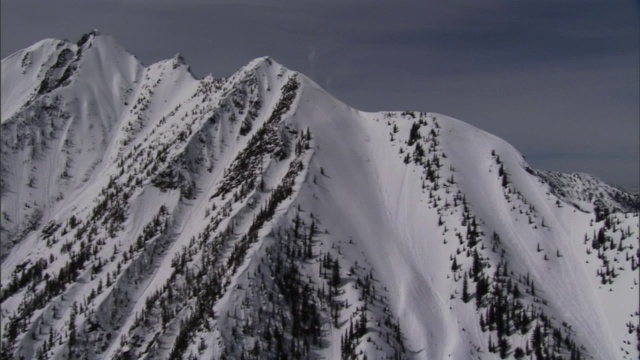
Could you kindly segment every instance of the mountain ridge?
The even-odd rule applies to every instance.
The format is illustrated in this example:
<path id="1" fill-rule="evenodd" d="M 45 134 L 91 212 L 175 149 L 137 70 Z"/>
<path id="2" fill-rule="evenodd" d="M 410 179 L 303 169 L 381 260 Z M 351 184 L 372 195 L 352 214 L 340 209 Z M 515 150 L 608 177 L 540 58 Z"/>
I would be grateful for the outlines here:
<path id="1" fill-rule="evenodd" d="M 33 69 L 21 60 L 41 50 L 35 45 L 2 60 L 2 298 L 3 358 L 45 356 L 56 358 L 86 354 L 91 358 L 244 357 L 270 358 L 289 357 L 489 358 L 549 355 L 570 358 L 631 358 L 639 351 L 634 340 L 638 258 L 632 241 L 638 237 L 636 200 L 591 178 L 534 171 L 509 143 L 472 126 L 439 114 L 419 112 L 361 112 L 335 99 L 306 76 L 289 70 L 268 57 L 256 58 L 228 78 L 195 78 L 180 55 L 145 67 L 108 37 L 91 32 L 76 45 L 56 43 L 56 49 Z M 58 55 L 68 48 L 78 60 Z M 32 84 L 21 84 L 25 74 L 33 74 Z"/>

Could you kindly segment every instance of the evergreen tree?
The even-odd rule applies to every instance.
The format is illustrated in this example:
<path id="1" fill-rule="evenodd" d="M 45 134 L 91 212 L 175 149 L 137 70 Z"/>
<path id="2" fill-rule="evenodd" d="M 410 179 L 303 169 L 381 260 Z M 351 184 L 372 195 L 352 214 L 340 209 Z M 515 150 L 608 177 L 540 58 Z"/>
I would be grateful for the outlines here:
<path id="1" fill-rule="evenodd" d="M 476 281 L 477 283 L 482 273 L 482 263 L 480 259 L 480 257 L 476 249 L 475 251 L 474 249 L 473 256 L 472 271 L 475 283 Z"/>
<path id="2" fill-rule="evenodd" d="M 525 353 L 522 348 L 518 347 L 517 347 L 514 352 L 514 358 L 520 360 L 518 359 L 522 359 L 525 357 Z"/>
<path id="3" fill-rule="evenodd" d="M 466 270 L 463 277 L 463 283 L 462 298 L 463 302 L 468 303 L 470 299 L 470 296 L 468 290 L 468 283 Z"/>
<path id="4" fill-rule="evenodd" d="M 506 337 L 502 337 L 499 341 L 499 350 L 500 356 L 503 360 L 507 358 L 509 354 L 510 346 L 508 339 Z"/>
<path id="5" fill-rule="evenodd" d="M 74 301 L 72 308 L 71 314 L 70 315 L 68 328 L 69 336 L 68 345 L 70 348 L 74 346 L 76 342 L 77 337 L 76 332 L 75 322 L 77 313 L 77 305 Z"/>
<path id="6" fill-rule="evenodd" d="M 531 295 L 535 297 L 536 295 L 535 290 L 535 286 L 533 281 L 531 281 Z"/>
<path id="7" fill-rule="evenodd" d="M 505 174 L 502 178 L 502 187 L 506 189 L 508 187 L 509 183 L 507 175 Z"/>
<path id="8" fill-rule="evenodd" d="M 367 330 L 366 331 L 367 327 L 366 309 L 361 312 L 360 318 L 358 322 L 358 328 L 357 333 L 358 331 L 358 337 L 360 338 L 366 334 Z"/>
<path id="9" fill-rule="evenodd" d="M 419 129 L 420 129 L 420 125 L 417 123 L 413 123 L 412 127 L 411 127 L 409 136 L 408 145 L 411 146 L 420 138 Z"/>
<path id="10" fill-rule="evenodd" d="M 340 281 L 340 267 L 338 259 L 335 259 L 333 263 L 331 285 L 335 288 L 339 287 Z"/>

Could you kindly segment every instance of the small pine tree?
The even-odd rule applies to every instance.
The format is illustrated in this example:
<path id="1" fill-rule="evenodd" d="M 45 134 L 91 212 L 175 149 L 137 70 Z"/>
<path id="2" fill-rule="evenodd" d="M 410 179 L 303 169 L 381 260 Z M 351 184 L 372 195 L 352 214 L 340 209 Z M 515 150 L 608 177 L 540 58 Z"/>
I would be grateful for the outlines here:
<path id="1" fill-rule="evenodd" d="M 477 283 L 482 273 L 482 263 L 479 256 L 478 252 L 474 250 L 473 256 L 473 260 L 472 269 L 474 280 Z"/>
<path id="2" fill-rule="evenodd" d="M 366 311 L 362 311 L 358 322 L 357 331 L 358 335 L 356 335 L 360 338 L 366 334 L 367 330 L 367 322 Z"/>
<path id="3" fill-rule="evenodd" d="M 76 342 L 76 330 L 75 321 L 77 313 L 77 306 L 75 302 L 74 301 L 73 305 L 69 320 L 68 330 L 69 332 L 69 336 L 68 345 L 70 348 L 74 346 Z"/>
<path id="4" fill-rule="evenodd" d="M 466 270 L 463 277 L 463 283 L 462 298 L 463 302 L 468 303 L 470 300 L 470 296 L 468 290 L 468 283 Z"/>
<path id="5" fill-rule="evenodd" d="M 514 352 L 514 358 L 520 360 L 518 359 L 522 359 L 525 357 L 525 353 L 522 348 L 518 347 L 517 347 Z"/>
<path id="6" fill-rule="evenodd" d="M 335 259 L 333 266 L 332 279 L 331 283 L 334 288 L 337 288 L 340 282 L 340 267 L 338 259 Z"/>
<path id="7" fill-rule="evenodd" d="M 509 355 L 510 345 L 508 340 L 506 337 L 502 337 L 499 341 L 499 351 L 501 359 L 506 359 Z"/>
<path id="8" fill-rule="evenodd" d="M 507 175 L 505 174 L 502 178 L 502 187 L 506 189 L 508 187 L 509 183 Z"/>
<path id="9" fill-rule="evenodd" d="M 420 130 L 420 125 L 417 123 L 413 123 L 412 127 L 411 128 L 409 136 L 408 145 L 411 146 L 419 139 L 420 139 L 419 128 Z"/>

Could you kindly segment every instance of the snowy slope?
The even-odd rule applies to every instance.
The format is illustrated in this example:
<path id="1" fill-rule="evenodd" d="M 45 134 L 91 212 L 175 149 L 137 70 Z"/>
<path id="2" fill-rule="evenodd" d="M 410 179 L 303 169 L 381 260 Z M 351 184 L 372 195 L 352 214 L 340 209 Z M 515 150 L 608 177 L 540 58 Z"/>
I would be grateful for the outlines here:
<path id="1" fill-rule="evenodd" d="M 47 39 L 2 60 L 2 193 L 1 264 L 2 358 L 26 357 L 151 358 L 377 358 L 435 359 L 548 358 L 638 359 L 638 233 L 638 199 L 589 176 L 550 173 L 532 169 L 509 143 L 463 122 L 438 114 L 414 112 L 364 113 L 339 102 L 305 76 L 289 70 L 267 57 L 254 60 L 227 78 L 194 79 L 181 56 L 145 67 L 109 37 L 93 31 L 76 44 Z"/>

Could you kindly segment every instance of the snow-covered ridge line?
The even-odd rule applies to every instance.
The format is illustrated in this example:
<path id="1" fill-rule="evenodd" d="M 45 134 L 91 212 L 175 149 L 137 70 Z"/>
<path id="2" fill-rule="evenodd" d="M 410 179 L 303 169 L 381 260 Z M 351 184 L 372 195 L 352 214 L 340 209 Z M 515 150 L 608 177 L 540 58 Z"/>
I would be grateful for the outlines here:
<path id="1" fill-rule="evenodd" d="M 520 153 L 505 141 L 461 121 L 440 114 L 419 112 L 360 112 L 335 99 L 312 80 L 265 57 L 253 60 L 228 77 L 195 79 L 181 55 L 145 67 L 110 37 L 91 31 L 77 43 L 47 39 L 2 60 L 2 118 L 0 183 L 2 218 L 0 231 L 1 271 L 2 358 L 284 358 L 385 358 L 392 359 L 495 358 L 633 359 L 638 357 L 638 198 L 587 175 L 547 172 L 530 168 Z"/>
<path id="2" fill-rule="evenodd" d="M 623 189 L 604 183 L 598 179 L 588 174 L 580 173 L 567 174 L 558 172 L 528 169 L 533 174 L 537 176 L 550 185 L 550 189 L 555 195 L 569 203 L 573 203 L 578 208 L 584 211 L 591 211 L 591 209 L 584 209 L 581 207 L 593 204 L 599 205 L 598 206 L 625 212 L 630 212 L 640 210 L 640 194 L 632 194 Z"/>

